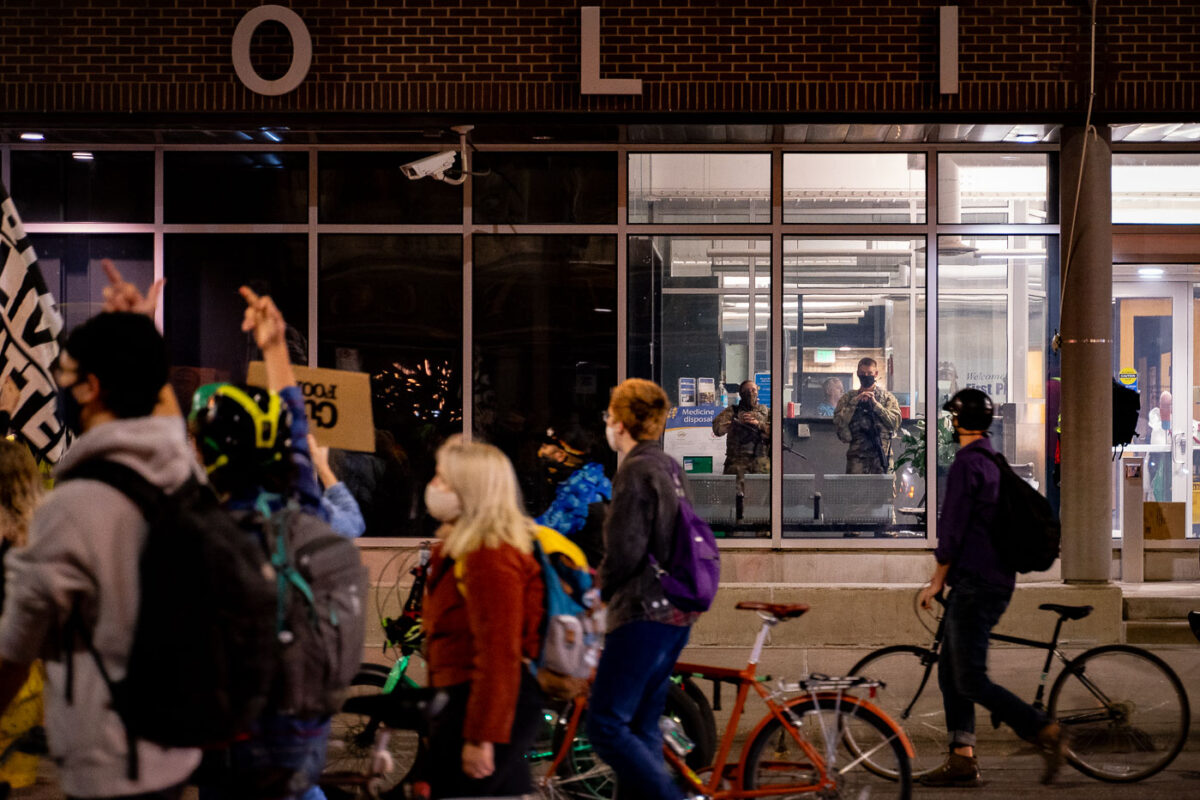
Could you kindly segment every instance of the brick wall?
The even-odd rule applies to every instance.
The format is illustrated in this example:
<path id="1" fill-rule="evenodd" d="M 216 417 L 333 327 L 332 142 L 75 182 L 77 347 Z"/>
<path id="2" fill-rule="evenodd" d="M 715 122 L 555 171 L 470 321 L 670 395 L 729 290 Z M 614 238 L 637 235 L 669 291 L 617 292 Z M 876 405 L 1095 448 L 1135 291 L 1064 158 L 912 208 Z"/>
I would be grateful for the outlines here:
<path id="1" fill-rule="evenodd" d="M 301 14 L 313 38 L 314 62 L 305 83 L 284 97 L 266 98 L 250 92 L 237 80 L 230 58 L 233 28 L 257 0 L 5 0 L 0 6 L 0 107 L 9 112 L 148 112 L 329 111 L 400 112 L 449 111 L 606 111 L 908 113 L 998 112 L 1042 116 L 1082 110 L 1087 100 L 1087 0 L 976 0 L 959 2 L 961 86 L 958 96 L 937 95 L 937 8 L 947 0 L 598 0 L 602 10 L 602 76 L 644 79 L 642 96 L 581 96 L 579 89 L 579 2 L 552 0 L 275 0 Z M 1200 4 L 1192 0 L 1099 0 L 1097 112 L 1158 114 L 1171 119 L 1194 113 L 1199 99 L 1195 57 L 1200 41 Z M 262 77 L 279 77 L 290 62 L 290 44 L 282 25 L 262 25 L 251 51 Z"/>

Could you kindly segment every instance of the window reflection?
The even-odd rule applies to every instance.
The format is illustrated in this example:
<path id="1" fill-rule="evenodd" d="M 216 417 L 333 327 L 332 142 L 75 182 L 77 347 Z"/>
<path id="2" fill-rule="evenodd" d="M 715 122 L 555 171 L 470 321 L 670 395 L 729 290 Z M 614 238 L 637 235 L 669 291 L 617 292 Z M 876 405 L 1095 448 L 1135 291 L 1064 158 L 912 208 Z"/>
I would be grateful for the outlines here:
<path id="1" fill-rule="evenodd" d="M 320 240 L 319 366 L 368 373 L 371 379 L 375 433 L 374 453 L 333 452 L 330 465 L 351 490 L 363 512 L 368 536 L 431 536 L 435 524 L 424 512 L 422 491 L 435 472 L 434 453 L 447 436 L 462 430 L 462 241 L 461 236 L 324 235 Z"/>
<path id="2" fill-rule="evenodd" d="M 970 223 L 1045 223 L 1055 221 L 1054 209 L 1048 202 L 1049 155 L 1045 153 L 1007 153 L 944 153 L 938 155 L 938 222 L 947 224 Z"/>
<path id="3" fill-rule="evenodd" d="M 925 155 L 919 153 L 788 153 L 784 155 L 784 221 L 791 223 L 923 223 L 926 219 Z"/>
<path id="4" fill-rule="evenodd" d="M 770 500 L 771 436 L 770 248 L 768 239 L 717 239 L 693 237 L 631 237 L 629 246 L 630 280 L 630 374 L 659 381 L 675 406 L 668 419 L 663 448 L 681 461 L 689 474 L 698 510 L 721 536 L 768 536 L 771 522 Z"/>
<path id="5" fill-rule="evenodd" d="M 1194 224 L 1200 221 L 1200 153 L 1114 153 L 1112 157 L 1112 222 L 1118 223 L 1167 224 Z"/>
<path id="6" fill-rule="evenodd" d="M 784 292 L 784 334 L 787 348 L 783 442 L 784 496 L 784 536 L 923 536 L 926 518 L 921 503 L 924 494 L 922 418 L 924 326 L 924 303 L 915 308 L 910 294 L 844 294 Z"/>
<path id="7" fill-rule="evenodd" d="M 103 290 L 110 282 L 99 265 L 102 259 L 111 259 L 124 278 L 140 288 L 153 283 L 153 243 L 151 234 L 33 234 L 30 238 L 34 245 L 43 278 L 63 317 L 65 331 L 69 331 L 103 309 Z"/>
<path id="8" fill-rule="evenodd" d="M 993 445 L 1020 474 L 1046 494 L 1049 474 L 1047 460 L 1047 428 L 1056 424 L 1047 408 L 1047 383 L 1052 368 L 1048 344 L 1056 309 L 1050 306 L 1046 281 L 1057 269 L 1057 243 L 1054 236 L 939 237 L 939 298 L 937 388 L 938 407 L 961 388 L 977 388 L 989 394 L 997 407 L 990 437 Z M 938 474 L 943 478 L 955 449 L 948 441 L 938 448 Z M 943 438 L 949 439 L 949 430 L 943 420 Z"/>
<path id="9" fill-rule="evenodd" d="M 770 196 L 770 171 L 771 157 L 769 153 L 637 153 L 629 155 L 628 167 L 629 223 L 763 223 L 771 221 Z"/>
<path id="10" fill-rule="evenodd" d="M 605 443 L 602 413 L 608 406 L 609 391 L 616 383 L 616 258 L 614 237 L 577 235 L 480 235 L 474 237 L 474 374 L 473 423 L 475 434 L 505 450 L 514 463 L 529 512 L 540 515 L 549 506 L 558 484 L 537 456 L 550 427 L 560 431 L 582 429 L 591 460 L 601 461 L 611 477 L 616 459 Z"/>

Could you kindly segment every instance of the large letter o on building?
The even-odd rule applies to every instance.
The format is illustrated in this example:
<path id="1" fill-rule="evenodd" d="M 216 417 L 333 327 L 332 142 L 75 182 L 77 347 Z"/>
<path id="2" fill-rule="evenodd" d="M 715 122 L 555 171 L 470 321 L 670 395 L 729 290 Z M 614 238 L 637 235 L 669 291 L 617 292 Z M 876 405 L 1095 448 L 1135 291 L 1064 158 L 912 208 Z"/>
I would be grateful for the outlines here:
<path id="1" fill-rule="evenodd" d="M 307 28 L 300 16 L 290 9 L 276 5 L 264 5 L 247 12 L 237 25 L 232 42 L 232 59 L 237 76 L 248 89 L 261 95 L 276 96 L 292 91 L 302 83 L 312 63 L 312 42 Z M 284 76 L 275 80 L 265 80 L 255 71 L 250 59 L 250 46 L 253 35 L 261 24 L 269 20 L 280 22 L 287 28 L 293 44 L 293 57 L 290 67 Z"/>

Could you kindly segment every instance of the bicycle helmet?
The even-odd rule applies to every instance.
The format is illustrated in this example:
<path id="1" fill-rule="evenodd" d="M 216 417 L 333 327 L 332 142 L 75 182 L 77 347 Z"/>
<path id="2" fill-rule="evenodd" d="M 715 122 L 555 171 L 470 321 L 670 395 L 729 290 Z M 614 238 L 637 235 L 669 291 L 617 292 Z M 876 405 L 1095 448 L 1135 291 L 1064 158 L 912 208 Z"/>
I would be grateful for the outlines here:
<path id="1" fill-rule="evenodd" d="M 972 388 L 968 388 L 959 391 L 944 404 L 943 410 L 948 411 L 957 422 L 957 426 L 967 431 L 987 431 L 991 426 L 994 415 L 994 407 L 991 398 L 983 391 Z"/>
<path id="2" fill-rule="evenodd" d="M 290 439 L 291 415 L 277 393 L 255 386 L 214 383 L 196 389 L 188 419 L 189 429 L 194 437 L 203 463 L 211 477 L 218 478 L 222 472 L 243 472 L 247 470 L 262 470 L 285 461 L 292 444 Z"/>

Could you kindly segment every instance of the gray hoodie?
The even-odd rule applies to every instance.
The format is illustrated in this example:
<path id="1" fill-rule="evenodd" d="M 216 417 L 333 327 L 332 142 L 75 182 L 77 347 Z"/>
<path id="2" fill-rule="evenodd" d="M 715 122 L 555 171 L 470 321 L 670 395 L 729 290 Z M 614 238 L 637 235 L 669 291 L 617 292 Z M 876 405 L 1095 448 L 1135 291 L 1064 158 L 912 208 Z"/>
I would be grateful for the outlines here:
<path id="1" fill-rule="evenodd" d="M 77 603 L 86 620 L 94 620 L 93 639 L 114 681 L 124 676 L 138 608 L 138 558 L 149 528 L 136 506 L 117 490 L 94 480 L 66 481 L 51 492 L 33 517 L 28 546 L 7 556 L 8 594 L 0 624 L 0 657 L 16 663 L 29 663 L 39 657 L 47 658 L 46 728 L 64 792 L 75 797 L 107 797 L 156 791 L 183 782 L 199 763 L 201 753 L 193 749 L 166 749 L 139 740 L 140 780 L 127 779 L 127 749 L 123 725 L 110 707 L 110 695 L 91 656 L 84 651 L 74 652 L 74 702 L 65 701 L 65 654 L 59 652 L 63 625 Z M 175 417 L 145 417 L 100 424 L 78 439 L 57 468 L 62 474 L 86 461 L 103 457 L 130 466 L 158 486 L 171 491 L 200 470 L 187 443 L 182 419 Z"/>

